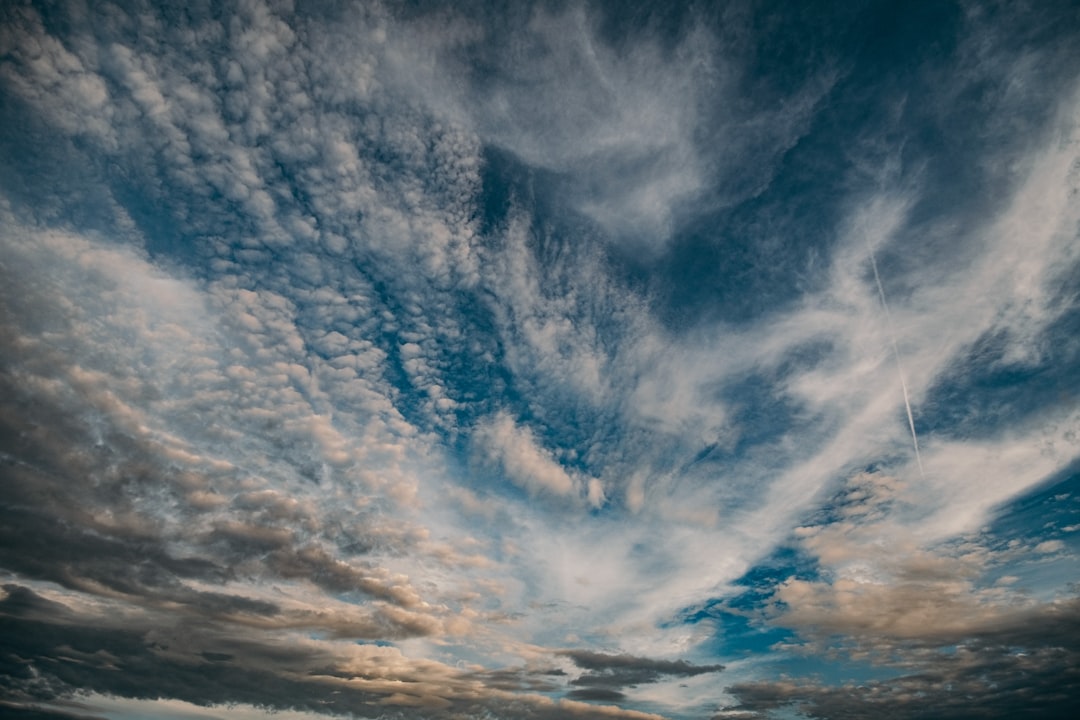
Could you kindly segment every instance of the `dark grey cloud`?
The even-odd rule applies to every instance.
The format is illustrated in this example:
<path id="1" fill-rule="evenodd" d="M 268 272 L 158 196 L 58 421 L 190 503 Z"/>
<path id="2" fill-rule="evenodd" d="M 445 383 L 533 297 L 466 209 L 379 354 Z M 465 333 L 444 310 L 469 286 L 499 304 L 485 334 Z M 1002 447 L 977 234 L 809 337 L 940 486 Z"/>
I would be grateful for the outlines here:
<path id="1" fill-rule="evenodd" d="M 584 650 L 567 650 L 558 653 L 572 660 L 579 668 L 589 671 L 571 681 L 572 685 L 584 687 L 583 692 L 613 692 L 617 688 L 653 683 L 665 677 L 689 677 L 722 671 L 725 667 L 719 664 L 695 665 L 683 660 L 672 661 L 640 657 L 627 654 L 608 654 Z"/>
<path id="2" fill-rule="evenodd" d="M 184 475 L 159 457 L 159 448 L 116 427 L 99 415 L 86 423 L 93 406 L 61 406 L 45 395 L 30 396 L 17 374 L 0 372 L 0 454 L 0 468 L 5 484 L 0 513 L 0 565 L 26 576 L 92 592 L 107 590 L 143 598 L 151 604 L 175 602 L 192 607 L 192 612 L 278 614 L 274 603 L 185 588 L 186 579 L 218 584 L 249 574 L 308 580 L 339 593 L 350 591 L 403 606 L 415 605 L 419 599 L 407 586 L 388 583 L 371 564 L 367 572 L 336 557 L 317 545 L 299 542 L 293 528 L 277 518 L 256 513 L 214 521 L 206 533 L 159 525 L 144 513 L 168 510 L 183 524 L 185 517 L 194 523 L 200 512 L 185 503 Z M 156 501 L 140 513 L 136 505 L 155 495 Z"/>
<path id="3" fill-rule="evenodd" d="M 1051 651 L 1037 651 L 1023 655 L 1000 651 L 981 651 L 976 658 L 962 657 L 969 654 L 961 650 L 961 661 L 930 666 L 918 674 L 904 676 L 892 680 L 852 685 L 829 686 L 810 684 L 761 682 L 736 685 L 727 689 L 741 701 L 733 710 L 763 713 L 782 708 L 797 709 L 806 716 L 826 720 L 845 720 L 849 718 L 879 717 L 894 720 L 925 718 L 957 719 L 1030 717 L 1063 719 L 1073 717 L 1080 697 L 1080 672 L 1075 671 L 1078 655 Z"/>
<path id="4" fill-rule="evenodd" d="M 221 582 L 229 576 L 229 569 L 204 556 L 179 556 L 169 551 L 163 532 L 133 508 L 141 493 L 152 489 L 167 496 L 174 473 L 156 457 L 152 448 L 112 426 L 89 407 L 59 406 L 49 396 L 28 392 L 25 373 L 0 372 L 0 449 L 4 482 L 0 552 L 4 567 L 35 577 L 69 585 L 78 584 L 80 578 L 102 583 L 120 592 L 137 593 L 139 587 L 151 588 L 169 584 L 172 578 L 193 578 Z"/>
<path id="5" fill-rule="evenodd" d="M 600 687 L 584 687 L 586 688 L 576 689 L 566 693 L 566 697 L 576 700 L 604 702 L 618 702 L 626 699 L 626 695 L 618 691 Z"/>
<path id="6" fill-rule="evenodd" d="M 127 620 L 87 616 L 43 598 L 24 587 L 9 584 L 4 588 L 7 595 L 0 603 L 0 630 L 5 638 L 5 652 L 0 658 L 0 681 L 10 698 L 41 701 L 61 699 L 78 690 L 131 698 L 153 699 L 172 696 L 201 706 L 239 702 L 258 706 L 322 711 L 339 700 L 347 711 L 366 716 L 376 715 L 366 703 L 376 696 L 355 692 L 342 695 L 316 681 L 294 680 L 281 673 L 284 665 L 313 672 L 330 659 L 314 651 L 257 644 L 232 636 L 211 622 L 194 625 L 162 614 L 147 615 Z M 222 661 L 226 654 L 235 660 Z"/>
<path id="7" fill-rule="evenodd" d="M 7 583 L 0 601 L 0 632 L 6 640 L 0 658 L 0 689 L 15 713 L 54 713 L 43 717 L 67 717 L 62 710 L 50 709 L 53 701 L 63 705 L 75 693 L 94 693 L 134 699 L 174 698 L 205 707 L 240 703 L 262 708 L 382 718 L 413 716 L 394 710 L 394 705 L 418 706 L 423 717 L 516 717 L 544 720 L 559 718 L 643 718 L 642 714 L 580 704 L 555 703 L 535 693 L 555 691 L 556 670 L 464 672 L 429 661 L 412 662 L 393 649 L 353 645 L 351 650 L 326 644 L 298 642 L 284 633 L 251 633 L 218 619 L 182 617 L 168 610 L 136 611 L 120 602 L 104 609 L 98 603 L 79 608 L 48 598 L 21 584 Z M 93 714 L 92 700 L 86 700 L 86 713 Z M 49 703 L 48 711 L 34 708 Z"/>
<path id="8" fill-rule="evenodd" d="M 76 704 L 72 703 L 73 709 L 69 711 L 56 708 L 44 708 L 33 703 L 24 704 L 4 701 L 0 700 L 0 709 L 5 717 L 13 718 L 17 720 L 105 720 L 104 716 L 84 713 L 79 711 Z"/>
<path id="9" fill-rule="evenodd" d="M 510 691 L 553 692 L 559 690 L 563 686 L 557 680 L 567 674 L 559 668 L 536 670 L 519 668 L 514 669 L 489 670 L 473 673 L 472 676 L 484 682 L 485 686 Z"/>
<path id="10" fill-rule="evenodd" d="M 722 665 L 695 665 L 683 660 L 672 661 L 640 657 L 627 654 L 610 654 L 584 650 L 566 650 L 559 654 L 569 658 L 579 667 L 589 670 L 624 670 L 635 671 L 639 670 L 666 675 L 683 676 L 692 676 L 705 673 L 718 672 L 724 669 Z"/>
<path id="11" fill-rule="evenodd" d="M 1080 600 L 1072 599 L 1045 605 L 1039 610 L 1009 618 L 976 634 L 936 640 L 934 645 L 883 640 L 877 647 L 861 646 L 858 650 L 874 652 L 881 663 L 897 663 L 910 671 L 892 679 L 831 686 L 810 680 L 770 681 L 740 683 L 727 688 L 741 703 L 727 710 L 731 712 L 765 713 L 782 708 L 797 709 L 808 716 L 825 720 L 870 717 L 904 720 L 920 718 L 964 719 L 1010 717 L 1071 718 L 1080 699 Z"/>

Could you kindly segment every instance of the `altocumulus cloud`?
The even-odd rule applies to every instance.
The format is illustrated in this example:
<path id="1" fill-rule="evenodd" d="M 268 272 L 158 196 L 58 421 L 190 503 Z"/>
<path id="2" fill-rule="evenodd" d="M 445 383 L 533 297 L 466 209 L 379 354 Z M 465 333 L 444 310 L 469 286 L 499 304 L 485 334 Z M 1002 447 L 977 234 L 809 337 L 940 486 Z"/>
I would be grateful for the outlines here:
<path id="1" fill-rule="evenodd" d="M 9 2 L 0 12 L 0 708 L 13 717 L 590 718 L 1066 716 L 1079 699 L 1077 606 L 1080 286 L 1080 22 L 1065 2 L 1018 9 L 1006 3 L 825 3 L 795 7 L 751 0 L 709 4 L 353 2 L 89 3 Z"/>

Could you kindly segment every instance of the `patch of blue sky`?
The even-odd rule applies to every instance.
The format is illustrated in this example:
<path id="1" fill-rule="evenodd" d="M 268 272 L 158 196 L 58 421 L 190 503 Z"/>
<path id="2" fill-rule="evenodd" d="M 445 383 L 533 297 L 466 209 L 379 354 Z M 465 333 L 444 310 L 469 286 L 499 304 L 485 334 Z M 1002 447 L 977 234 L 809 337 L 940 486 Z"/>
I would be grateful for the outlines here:
<path id="1" fill-rule="evenodd" d="M 758 228 L 724 227 L 735 219 L 714 217 L 701 219 L 701 223 L 711 220 L 707 229 L 687 235 L 675 235 L 670 251 L 653 271 L 656 275 L 653 284 L 657 312 L 667 326 L 676 331 L 697 327 L 703 323 L 720 321 L 733 324 L 751 323 L 766 314 L 789 306 L 801 296 L 798 276 L 811 262 L 808 255 L 811 251 L 803 247 L 785 248 L 782 253 L 774 242 L 778 236 L 762 237 L 752 235 L 763 230 Z"/>
<path id="2" fill-rule="evenodd" d="M 902 669 L 853 659 L 841 652 L 830 654 L 799 650 L 800 640 L 798 634 L 793 630 L 764 623 L 741 613 L 713 610 L 706 614 L 717 628 L 715 638 L 700 649 L 708 655 L 728 663 L 743 659 L 753 659 L 768 668 L 761 673 L 771 676 L 786 676 L 815 679 L 829 684 L 854 683 L 891 678 L 904 674 Z M 745 605 L 748 613 L 759 614 L 763 606 L 763 598 L 757 597 L 751 601 L 749 592 L 727 604 L 734 608 L 733 602 Z"/>
<path id="3" fill-rule="evenodd" d="M 918 188 L 908 225 L 880 258 L 887 295 L 901 300 L 917 278 L 911 275 L 931 256 L 939 264 L 949 257 L 964 258 L 964 227 L 979 228 L 1015 181 L 1017 161 L 1050 121 L 1053 105 L 1045 99 L 1065 82 L 1064 61 L 1015 92 L 1005 85 L 1011 80 L 978 67 L 977 91 L 967 89 L 945 104 L 940 101 L 942 85 L 952 81 L 935 70 L 947 61 L 962 61 L 966 50 L 957 46 L 966 21 L 957 6 L 922 4 L 902 9 L 875 5 L 851 20 L 848 34 L 830 48 L 838 74 L 837 85 L 821 103 L 812 125 L 785 154 L 767 188 L 754 196 L 697 217 L 678 231 L 653 280 L 662 315 L 671 326 L 693 325 L 705 319 L 745 323 L 793 303 L 824 279 L 814 270 L 826 268 L 836 219 L 855 196 L 890 186 L 908 191 Z M 1069 34 L 1024 17 L 1018 29 L 1023 42 L 1062 42 Z M 992 160 L 986 154 L 986 138 L 994 138 Z M 895 62 L 899 55 L 909 59 L 913 54 L 924 62 Z M 1008 45 L 1016 38 L 1001 38 Z"/>
<path id="4" fill-rule="evenodd" d="M 990 562 L 981 581 L 987 585 L 998 585 L 1029 594 L 1036 598 L 1044 600 L 1059 596 L 1071 596 L 1075 591 L 1075 585 L 1063 581 L 1076 576 L 1080 561 L 1080 459 L 1031 492 L 1025 494 L 999 509 L 992 521 L 979 533 L 978 541 L 990 551 Z M 963 538 L 955 542 L 962 543 L 968 539 Z"/>
<path id="5" fill-rule="evenodd" d="M 808 292 L 823 287 L 837 220 L 845 210 L 844 178 L 850 171 L 849 160 L 835 150 L 847 140 L 819 117 L 834 111 L 824 99 L 819 114 L 777 162 L 768 182 L 749 196 L 716 208 L 703 203 L 673 235 L 670 251 L 650 267 L 652 293 L 656 300 L 656 311 L 669 327 L 689 329 L 710 321 L 744 326 L 793 306 Z M 850 118 L 837 117 L 837 124 L 850 123 Z"/>
<path id="6" fill-rule="evenodd" d="M 1060 532 L 1063 528 L 1075 525 L 1080 521 L 1078 506 L 1080 499 L 1080 458 L 1065 469 L 1032 491 L 1017 498 L 1001 509 L 988 527 L 987 532 L 1000 537 L 1038 538 L 1047 531 Z"/>
<path id="7" fill-rule="evenodd" d="M 725 449 L 727 454 L 737 457 L 758 445 L 772 446 L 785 435 L 797 429 L 802 433 L 813 433 L 816 427 L 819 433 L 823 418 L 808 415 L 803 406 L 793 400 L 786 392 L 786 379 L 794 373 L 807 372 L 828 357 L 831 347 L 827 341 L 813 341 L 792 349 L 775 367 L 768 370 L 758 370 L 726 380 L 723 386 L 717 390 L 718 399 L 731 408 L 732 422 L 738 429 L 738 436 L 732 447 Z"/>
<path id="8" fill-rule="evenodd" d="M 752 82 L 766 90 L 774 85 L 791 93 L 793 83 L 808 82 L 811 67 L 836 76 L 836 87 L 819 101 L 812 121 L 780 155 L 768 178 L 747 194 L 734 193 L 718 207 L 703 200 L 697 207 L 712 208 L 677 230 L 670 253 L 656 271 L 657 295 L 665 301 L 659 311 L 675 327 L 707 319 L 745 324 L 794 303 L 823 282 L 836 220 L 846 211 L 852 193 L 868 183 L 867 169 L 880 174 L 884 159 L 894 163 L 900 147 L 911 153 L 912 142 L 930 122 L 895 117 L 895 107 L 912 91 L 910 78 L 886 78 L 883 69 L 921 73 L 921 64 L 898 66 L 896 56 L 921 53 L 938 62 L 956 41 L 958 10 L 944 5 L 900 10 L 869 4 L 858 9 L 825 3 L 801 13 L 771 14 L 765 7 L 758 9 L 763 26 L 797 22 L 805 26 L 820 24 L 836 35 L 826 49 L 809 38 L 820 37 L 807 32 L 768 34 L 780 47 L 748 53 L 758 58 Z M 907 163 L 916 170 L 936 148 L 926 147 Z M 934 77 L 924 77 L 919 90 L 929 96 L 938 91 Z M 883 133 L 895 141 L 891 146 L 879 146 Z"/>
<path id="9" fill-rule="evenodd" d="M 862 5 L 866 9 L 851 26 L 847 37 L 848 49 L 853 61 L 853 72 L 862 80 L 871 84 L 875 82 L 897 83 L 901 78 L 909 79 L 911 75 L 922 75 L 928 67 L 943 62 L 955 48 L 964 20 L 962 8 L 957 5 L 944 3 L 919 3 L 903 6 L 887 2 L 873 2 Z"/>
<path id="10" fill-rule="evenodd" d="M 770 624 L 768 620 L 770 606 L 774 603 L 773 594 L 779 584 L 791 578 L 812 581 L 821 579 L 817 562 L 794 546 L 781 545 L 732 583 L 733 587 L 743 589 L 728 596 L 711 599 L 699 605 L 685 608 L 665 627 L 674 627 L 680 624 L 694 625 L 707 620 L 716 624 L 716 633 L 704 646 L 709 654 L 716 657 L 729 658 L 768 653 L 774 645 L 794 640 L 795 634 L 792 630 Z"/>
<path id="11" fill-rule="evenodd" d="M 728 659 L 753 656 L 758 657 L 771 653 L 777 644 L 790 642 L 796 639 L 795 633 L 788 629 L 769 626 L 740 614 L 713 609 L 706 614 L 716 624 L 716 636 L 707 646 L 710 655 L 720 658 Z M 745 603 L 745 595 L 735 600 Z M 761 608 L 752 606 L 747 610 L 757 610 Z M 695 615 L 706 615 L 704 611 Z"/>
<path id="12" fill-rule="evenodd" d="M 922 432 L 950 438 L 994 438 L 1011 429 L 1038 420 L 1043 414 L 1075 405 L 1080 391 L 1080 340 L 1080 307 L 1070 301 L 1070 307 L 1025 346 L 1017 346 L 1015 338 L 1005 331 L 988 333 L 977 340 L 962 359 L 947 370 L 926 393 L 926 399 L 917 407 L 916 424 Z"/>
<path id="13" fill-rule="evenodd" d="M 57 134 L 48 124 L 27 122 L 28 109 L 24 100 L 12 94 L 0 94 L 0 153 L 4 159 L 4 167 L 0 174 L 0 189 L 12 204 L 17 215 L 29 218 L 36 216 L 82 229 L 108 241 L 117 235 L 115 208 L 109 189 L 107 169 L 100 157 L 84 148 L 77 140 Z"/>
<path id="14" fill-rule="evenodd" d="M 850 482 L 850 477 L 836 478 L 836 483 L 830 485 L 823 491 L 823 500 L 803 515 L 803 525 L 825 526 L 850 519 L 849 512 L 864 507 L 866 500 L 865 489 Z M 887 473 L 889 468 L 903 465 L 907 458 L 906 450 L 894 454 L 881 452 L 878 461 L 858 468 L 851 468 L 851 475 L 865 474 L 870 476 Z M 893 499 L 874 497 L 875 511 L 887 513 L 897 505 Z"/>
<path id="15" fill-rule="evenodd" d="M 824 653 L 802 654 L 798 651 L 792 652 L 780 652 L 769 665 L 771 671 L 777 674 L 806 679 L 813 679 L 827 685 L 857 684 L 862 682 L 879 681 L 902 676 L 908 672 L 906 668 L 851 659 L 841 652 L 830 655 Z"/>

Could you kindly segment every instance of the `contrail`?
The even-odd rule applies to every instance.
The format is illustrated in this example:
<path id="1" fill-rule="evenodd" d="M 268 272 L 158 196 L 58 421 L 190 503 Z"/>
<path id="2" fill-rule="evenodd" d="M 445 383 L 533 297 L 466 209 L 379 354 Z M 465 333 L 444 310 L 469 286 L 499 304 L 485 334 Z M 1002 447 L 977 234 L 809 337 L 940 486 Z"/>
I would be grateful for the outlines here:
<path id="1" fill-rule="evenodd" d="M 892 348 L 902 389 L 903 397 L 912 438 L 915 456 L 921 477 L 925 479 L 925 475 L 921 459 L 917 437 L 905 378 L 896 341 L 896 335 L 891 316 L 878 270 L 875 255 L 871 246 L 869 252 L 875 279 L 879 293 L 879 297 L 888 323 Z"/>

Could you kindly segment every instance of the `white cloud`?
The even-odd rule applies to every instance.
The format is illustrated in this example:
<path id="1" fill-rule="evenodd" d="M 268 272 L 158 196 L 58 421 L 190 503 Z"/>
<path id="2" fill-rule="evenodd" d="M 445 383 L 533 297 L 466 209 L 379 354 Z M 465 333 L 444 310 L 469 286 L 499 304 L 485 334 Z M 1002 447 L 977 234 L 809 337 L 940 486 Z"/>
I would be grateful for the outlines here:
<path id="1" fill-rule="evenodd" d="M 1063 542 L 1059 540 L 1048 540 L 1037 544 L 1034 549 L 1036 553 L 1049 554 L 1058 552 L 1066 548 Z"/>
<path id="2" fill-rule="evenodd" d="M 475 435 L 490 461 L 499 463 L 511 481 L 533 493 L 548 493 L 558 496 L 568 496 L 578 492 L 580 484 L 554 457 L 551 451 L 538 444 L 531 430 L 527 427 L 519 426 L 507 412 L 500 412 L 481 427 Z"/>

